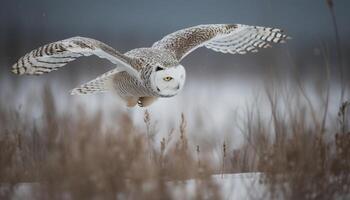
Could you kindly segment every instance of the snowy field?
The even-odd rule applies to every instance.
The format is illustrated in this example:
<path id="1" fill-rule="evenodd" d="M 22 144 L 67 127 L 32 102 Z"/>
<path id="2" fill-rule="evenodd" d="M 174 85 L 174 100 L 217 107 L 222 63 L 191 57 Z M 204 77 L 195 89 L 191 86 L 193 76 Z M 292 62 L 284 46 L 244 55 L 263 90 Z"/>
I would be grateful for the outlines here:
<path id="1" fill-rule="evenodd" d="M 73 116 L 77 113 L 78 107 L 84 109 L 90 115 L 95 115 L 100 111 L 104 117 L 104 122 L 106 125 L 123 126 L 119 124 L 115 124 L 115 120 L 122 113 L 128 113 L 131 117 L 134 125 L 144 129 L 144 115 L 146 110 L 150 113 L 152 121 L 156 123 L 159 133 L 158 137 L 163 137 L 171 129 L 178 126 L 182 112 L 185 116 L 187 121 L 187 129 L 192 137 L 198 137 L 209 138 L 217 137 L 221 138 L 225 137 L 234 138 L 236 146 L 241 142 L 242 136 L 239 130 L 242 126 L 248 112 L 254 111 L 258 111 L 263 118 L 267 119 L 271 119 L 271 108 L 266 93 L 267 86 L 268 82 L 261 76 L 241 77 L 234 74 L 223 75 L 221 79 L 215 78 L 211 79 L 203 78 L 188 78 L 184 88 L 178 95 L 170 98 L 160 98 L 153 104 L 146 108 L 135 107 L 128 109 L 115 93 L 104 93 L 92 95 L 74 96 L 69 95 L 69 91 L 76 86 L 69 82 L 62 82 L 58 76 L 52 76 L 48 78 L 44 76 L 37 77 L 23 76 L 18 79 L 19 83 L 10 82 L 5 79 L 0 79 L 0 101 L 7 102 L 12 102 L 8 105 L 20 108 L 22 113 L 26 113 L 35 120 L 42 118 L 42 94 L 44 86 L 49 86 L 52 90 L 59 113 L 66 114 L 68 113 Z M 276 100 L 281 101 L 280 110 L 286 109 L 286 98 L 293 103 L 301 99 L 306 104 L 305 98 L 298 93 L 298 89 L 294 82 L 290 78 L 279 82 L 274 85 L 277 93 Z M 309 81 L 304 85 L 305 93 L 315 107 L 316 108 L 323 105 L 323 101 L 320 97 L 319 90 L 315 84 Z M 330 117 L 334 117 L 337 113 L 339 104 L 339 89 L 338 85 L 334 84 L 330 88 L 330 95 L 328 112 Z M 82 83 L 90 78 L 81 78 L 78 82 Z M 196 135 L 197 129 L 201 129 L 201 136 Z M 211 132 L 219 133 L 222 135 L 212 135 Z M 15 89 L 12 85 L 20 85 Z"/>

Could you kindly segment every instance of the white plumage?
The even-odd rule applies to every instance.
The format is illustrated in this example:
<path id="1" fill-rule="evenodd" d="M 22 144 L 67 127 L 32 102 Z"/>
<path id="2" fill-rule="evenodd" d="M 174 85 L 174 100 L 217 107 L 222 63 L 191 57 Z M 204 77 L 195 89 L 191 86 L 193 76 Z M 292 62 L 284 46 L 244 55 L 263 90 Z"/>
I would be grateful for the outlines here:
<path id="1" fill-rule="evenodd" d="M 188 28 L 177 31 L 166 36 L 152 45 L 152 47 L 134 49 L 123 54 L 102 42 L 93 39 L 81 37 L 74 37 L 45 45 L 28 53 L 18 60 L 12 67 L 12 72 L 20 75 L 24 74 L 39 75 L 53 71 L 82 56 L 86 56 L 95 55 L 101 58 L 107 59 L 111 62 L 116 65 L 116 68 L 79 87 L 72 90 L 70 94 L 87 94 L 114 90 L 121 98 L 125 100 L 128 106 L 132 107 L 137 104 L 140 106 L 147 106 L 154 102 L 158 97 L 170 97 L 175 95 L 182 89 L 185 82 L 185 69 L 179 62 L 187 55 L 196 49 L 203 46 L 218 52 L 236 54 L 244 54 L 250 52 L 257 52 L 259 48 L 269 48 L 271 43 L 283 43 L 288 37 L 279 29 L 269 28 L 236 24 L 211 24 L 209 25 L 201 25 Z"/>

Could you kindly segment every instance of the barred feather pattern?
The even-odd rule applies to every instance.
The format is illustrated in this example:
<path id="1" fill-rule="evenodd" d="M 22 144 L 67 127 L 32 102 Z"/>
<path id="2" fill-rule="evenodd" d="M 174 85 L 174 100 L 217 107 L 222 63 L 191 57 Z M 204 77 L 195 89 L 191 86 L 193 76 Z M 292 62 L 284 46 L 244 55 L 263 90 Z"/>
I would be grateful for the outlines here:
<path id="1" fill-rule="evenodd" d="M 271 46 L 270 43 L 281 43 L 290 37 L 282 33 L 284 32 L 281 29 L 252 26 L 237 24 L 212 24 L 208 25 L 201 25 L 188 28 L 177 31 L 166 36 L 162 39 L 153 44 L 152 48 L 163 49 L 172 52 L 179 61 L 196 49 L 203 46 L 218 52 L 236 54 L 244 54 L 248 52 L 257 52 L 258 48 L 266 48 Z"/>
<path id="2" fill-rule="evenodd" d="M 62 42 L 57 42 L 55 43 L 51 43 L 40 47 L 26 54 L 15 63 L 12 67 L 12 72 L 20 75 L 24 74 L 39 75 L 53 71 L 54 71 L 79 57 L 84 56 L 82 53 L 74 52 L 67 51 Z"/>
<path id="3" fill-rule="evenodd" d="M 159 94 L 152 90 L 149 84 L 150 83 L 142 83 L 125 72 L 122 72 L 114 76 L 114 87 L 118 94 L 123 97 L 134 96 L 138 97 L 147 96 L 159 96 Z"/>
<path id="4" fill-rule="evenodd" d="M 239 54 L 245 54 L 249 52 L 257 52 L 259 48 L 264 48 L 271 47 L 271 43 L 281 43 L 286 42 L 284 41 L 290 37 L 286 36 L 281 29 L 261 27 L 257 26 L 237 25 L 237 28 L 231 33 L 227 35 L 221 35 L 208 41 L 204 46 L 215 51 L 224 53 Z"/>
<path id="5" fill-rule="evenodd" d="M 150 78 L 151 72 L 151 68 L 143 68 L 140 73 L 141 73 L 141 78 L 146 81 L 142 82 L 138 81 L 136 78 L 128 74 L 127 72 L 121 71 L 117 68 L 105 73 L 95 79 L 84 84 L 79 87 L 73 89 L 71 92 L 72 95 L 79 95 L 92 94 L 96 93 L 109 91 L 113 90 L 117 91 L 118 94 L 123 97 L 128 96 L 158 96 L 158 94 L 153 91 L 151 87 Z"/>
<path id="6" fill-rule="evenodd" d="M 73 89 L 70 94 L 73 95 L 77 95 L 92 94 L 100 92 L 105 92 L 113 89 L 113 79 L 116 74 L 120 73 L 120 71 L 117 67 L 116 69 L 111 70 L 94 79 L 78 87 Z"/>
<path id="7" fill-rule="evenodd" d="M 78 37 L 71 38 L 44 45 L 28 53 L 18 60 L 12 67 L 12 72 L 19 75 L 26 74 L 35 75 L 39 75 L 50 72 L 56 70 L 70 62 L 82 56 L 86 56 L 95 55 L 101 58 L 105 58 L 112 62 L 112 63 L 117 64 L 133 74 L 137 75 L 137 71 L 131 64 L 131 59 L 124 55 L 120 53 L 111 47 L 99 41 L 90 38 Z"/>

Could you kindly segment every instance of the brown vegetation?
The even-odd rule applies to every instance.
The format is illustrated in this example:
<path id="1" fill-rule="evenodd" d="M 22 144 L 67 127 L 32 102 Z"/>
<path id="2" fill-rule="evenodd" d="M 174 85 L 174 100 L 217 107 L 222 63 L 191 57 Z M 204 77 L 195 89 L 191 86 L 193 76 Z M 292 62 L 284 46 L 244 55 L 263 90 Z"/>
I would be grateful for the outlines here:
<path id="1" fill-rule="evenodd" d="M 103 126 L 103 118 L 100 113 L 89 117 L 81 107 L 75 116 L 57 113 L 54 100 L 48 88 L 43 93 L 44 110 L 42 119 L 34 122 L 22 112 L 0 104 L 0 181 L 4 189 L 0 191 L 1 199 L 10 198 L 17 183 L 27 182 L 40 183 L 40 187 L 34 187 L 37 199 L 115 199 L 116 197 L 136 199 L 177 199 L 169 186 L 169 182 L 191 179 L 203 179 L 207 181 L 196 185 L 195 195 L 198 199 L 209 198 L 220 199 L 219 187 L 209 178 L 214 173 L 265 172 L 261 180 L 267 187 L 270 198 L 299 199 L 332 199 L 338 197 L 346 198 L 350 191 L 350 133 L 347 126 L 349 101 L 342 104 L 337 117 L 338 121 L 330 120 L 329 128 L 324 128 L 324 103 L 319 108 L 309 107 L 308 101 L 303 101 L 303 96 L 297 93 L 295 98 L 289 94 L 288 98 L 277 98 L 277 95 L 287 95 L 288 91 L 267 90 L 267 95 L 270 105 L 271 118 L 267 120 L 262 117 L 259 108 L 252 107 L 247 111 L 244 126 L 240 128 L 246 140 L 240 148 L 232 149 L 229 141 L 225 141 L 216 149 L 221 149 L 221 164 L 213 163 L 211 157 L 201 154 L 201 147 L 188 140 L 186 129 L 187 122 L 184 115 L 181 116 L 180 127 L 169 131 L 167 136 L 156 141 L 157 130 L 152 122 L 150 114 L 146 111 L 144 116 L 145 130 L 136 129 L 127 113 L 121 113 L 117 121 L 121 128 Z M 183 187 L 183 198 L 187 195 Z"/>
<path id="2" fill-rule="evenodd" d="M 146 111 L 145 115 L 146 133 L 134 127 L 128 115 L 124 112 L 116 123 L 122 124 L 121 129 L 103 127 L 100 113 L 93 117 L 88 117 L 81 108 L 77 117 L 73 117 L 57 114 L 54 101 L 50 92 L 47 88 L 43 94 L 44 110 L 42 121 L 33 123 L 30 118 L 25 118 L 24 114 L 11 109 L 6 109 L 2 104 L 0 110 L 0 181 L 3 187 L 8 188 L 0 191 L 0 199 L 6 199 L 12 197 L 11 188 L 15 187 L 17 183 L 28 182 L 40 183 L 40 187 L 37 187 L 35 193 L 39 199 L 114 199 L 119 196 L 128 199 L 175 199 L 173 192 L 169 191 L 167 184 L 169 180 L 175 181 L 196 178 L 208 180 L 207 184 L 201 184 L 196 190 L 195 197 L 201 198 L 206 197 L 220 199 L 217 188 L 210 180 L 210 166 L 202 161 L 200 167 L 197 159 L 192 155 L 188 146 L 186 132 L 186 119 L 182 115 L 181 124 L 178 130 L 172 130 L 167 137 L 162 139 L 159 150 L 154 139 L 155 131 L 152 127 L 150 114 Z M 169 144 L 171 140 L 175 140 L 174 145 Z M 186 196 L 185 189 L 181 195 Z"/>

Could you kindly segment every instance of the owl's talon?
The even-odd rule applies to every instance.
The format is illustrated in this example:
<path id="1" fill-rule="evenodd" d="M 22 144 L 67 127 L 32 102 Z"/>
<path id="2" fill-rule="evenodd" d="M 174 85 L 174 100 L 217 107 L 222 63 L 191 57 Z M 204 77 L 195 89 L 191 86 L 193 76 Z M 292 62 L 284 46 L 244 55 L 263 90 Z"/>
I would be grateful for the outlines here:
<path id="1" fill-rule="evenodd" d="M 140 99 L 137 103 L 139 107 L 143 107 L 143 104 L 141 100 Z"/>

